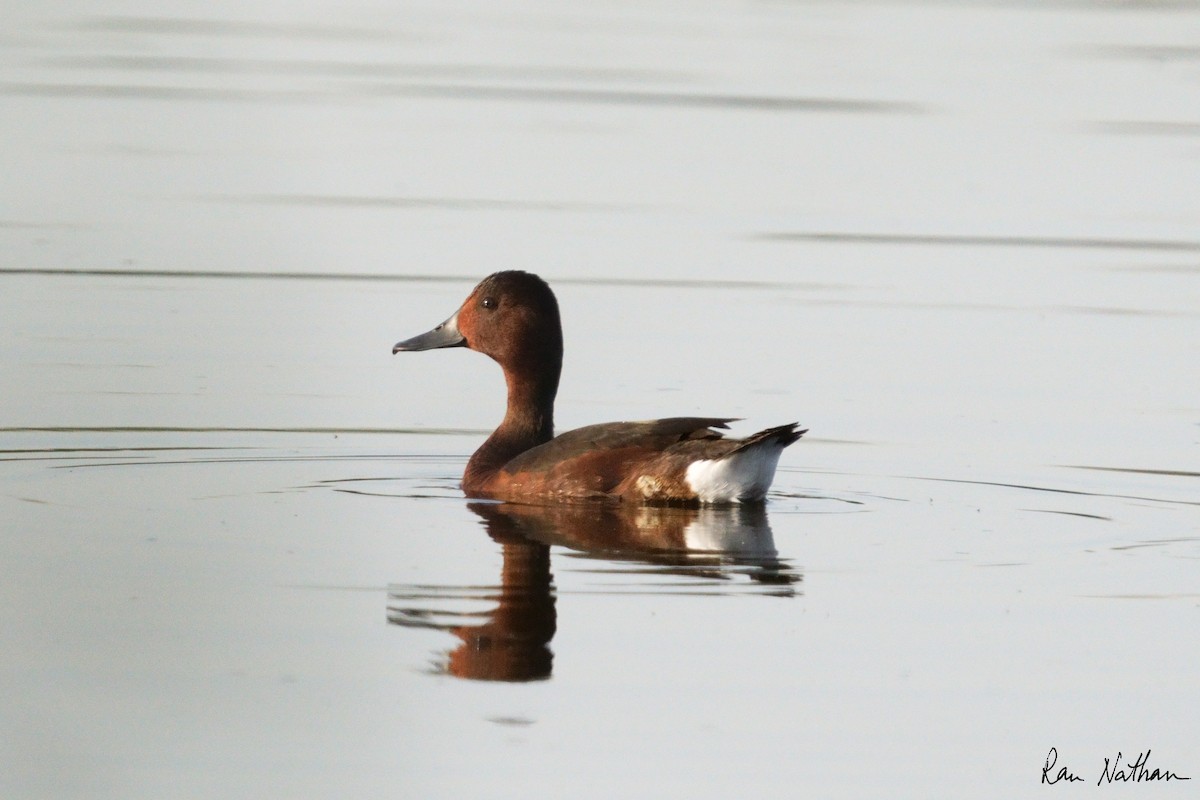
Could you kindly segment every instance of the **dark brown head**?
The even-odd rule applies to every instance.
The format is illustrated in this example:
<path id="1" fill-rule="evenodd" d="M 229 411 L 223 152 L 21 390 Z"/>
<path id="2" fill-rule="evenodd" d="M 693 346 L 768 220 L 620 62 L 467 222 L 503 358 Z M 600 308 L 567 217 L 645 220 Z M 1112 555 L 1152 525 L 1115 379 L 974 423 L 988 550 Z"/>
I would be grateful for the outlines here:
<path id="1" fill-rule="evenodd" d="M 509 377 L 557 388 L 563 350 L 561 324 L 557 302 L 549 286 L 538 276 L 521 271 L 504 271 L 492 274 L 477 285 L 457 312 L 433 330 L 396 344 L 392 353 L 464 346 L 488 355 L 499 363 Z"/>

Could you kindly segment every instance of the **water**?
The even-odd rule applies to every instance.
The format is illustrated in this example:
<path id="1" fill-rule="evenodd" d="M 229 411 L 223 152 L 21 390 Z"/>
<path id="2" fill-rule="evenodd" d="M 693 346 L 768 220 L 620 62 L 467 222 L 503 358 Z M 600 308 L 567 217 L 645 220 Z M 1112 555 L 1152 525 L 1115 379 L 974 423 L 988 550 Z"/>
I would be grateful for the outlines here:
<path id="1" fill-rule="evenodd" d="M 1200 776 L 1196 669 L 1200 542 L 1200 193 L 1197 104 L 1200 16 L 1195 4 L 802 4 L 563 7 L 559 4 L 352 6 L 106 6 L 102 12 L 69 3 L 5 9 L 0 85 L 2 413 L 1 426 L 0 795 L 23 798 L 741 796 L 1021 797 L 1036 791 L 1049 752 L 1094 787 L 1108 758 Z M 798 419 L 812 432 L 785 453 L 765 515 L 737 511 L 517 509 L 465 501 L 456 485 L 467 457 L 502 415 L 503 381 L 492 363 L 469 351 L 390 355 L 391 344 L 444 320 L 481 276 L 497 268 L 531 269 L 555 286 L 567 330 L 559 426 L 687 414 L 744 416 L 738 434 Z M 1193 782 L 1158 782 L 1135 791 L 1191 797 Z"/>

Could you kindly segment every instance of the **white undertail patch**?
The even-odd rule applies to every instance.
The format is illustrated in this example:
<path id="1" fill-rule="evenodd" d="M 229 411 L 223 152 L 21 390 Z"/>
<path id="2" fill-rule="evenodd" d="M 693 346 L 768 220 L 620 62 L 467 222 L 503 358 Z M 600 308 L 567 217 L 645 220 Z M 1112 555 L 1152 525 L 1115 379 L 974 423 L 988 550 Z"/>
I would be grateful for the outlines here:
<path id="1" fill-rule="evenodd" d="M 722 459 L 696 461 L 689 465 L 685 474 L 686 482 L 702 503 L 731 503 L 762 500 L 771 485 L 783 446 L 775 441 L 749 447 Z"/>

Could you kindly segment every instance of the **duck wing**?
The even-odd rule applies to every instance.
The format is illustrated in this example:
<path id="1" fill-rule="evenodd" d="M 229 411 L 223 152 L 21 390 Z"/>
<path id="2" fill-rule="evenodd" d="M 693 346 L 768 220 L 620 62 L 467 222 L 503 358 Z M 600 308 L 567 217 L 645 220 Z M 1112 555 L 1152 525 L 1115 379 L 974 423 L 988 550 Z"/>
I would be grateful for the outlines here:
<path id="1" fill-rule="evenodd" d="M 513 461 L 537 454 L 537 461 L 552 452 L 561 456 L 574 451 L 619 449 L 631 446 L 663 449 L 680 442 L 694 440 L 721 440 L 724 434 L 714 429 L 728 429 L 728 424 L 738 418 L 673 417 L 653 420 L 596 424 L 567 431 L 548 442 L 524 453 Z"/>
<path id="2" fill-rule="evenodd" d="M 676 417 L 645 421 L 605 423 L 587 426 L 565 432 L 550 441 L 527 450 L 505 464 L 500 472 L 505 484 L 522 493 L 585 497 L 609 494 L 627 476 L 632 466 L 683 443 L 720 442 L 733 445 L 737 440 L 725 440 L 719 429 L 726 429 L 735 418 Z"/>

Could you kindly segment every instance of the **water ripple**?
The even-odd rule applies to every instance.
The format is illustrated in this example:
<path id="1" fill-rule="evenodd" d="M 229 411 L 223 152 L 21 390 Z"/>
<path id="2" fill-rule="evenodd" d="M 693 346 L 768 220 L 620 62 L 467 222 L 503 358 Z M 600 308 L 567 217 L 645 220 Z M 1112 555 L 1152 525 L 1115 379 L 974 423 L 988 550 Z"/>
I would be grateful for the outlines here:
<path id="1" fill-rule="evenodd" d="M 1200 241 L 1074 237 L 1058 237 L 926 234 L 904 234 L 857 232 L 784 232 L 755 233 L 752 238 L 767 241 L 866 244 L 1011 247 L 1134 250 L 1180 252 L 1200 252 Z"/>

